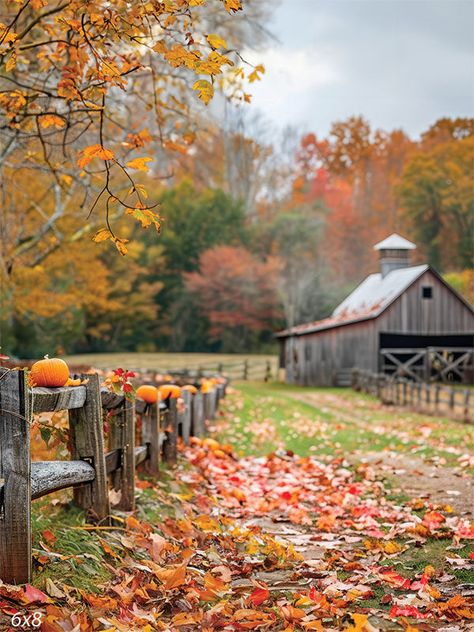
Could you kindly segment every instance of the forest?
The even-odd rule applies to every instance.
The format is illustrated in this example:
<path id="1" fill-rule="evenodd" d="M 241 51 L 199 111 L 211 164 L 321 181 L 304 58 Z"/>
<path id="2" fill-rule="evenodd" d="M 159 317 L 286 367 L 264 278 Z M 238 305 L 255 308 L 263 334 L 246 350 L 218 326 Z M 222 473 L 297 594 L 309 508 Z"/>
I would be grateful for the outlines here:
<path id="1" fill-rule="evenodd" d="M 275 350 L 274 333 L 279 328 L 322 318 L 376 266 L 372 245 L 395 230 L 417 243 L 416 260 L 430 263 L 471 300 L 473 281 L 471 254 L 474 202 L 471 168 L 474 156 L 474 119 L 448 117 L 435 121 L 417 138 L 411 138 L 401 129 L 377 130 L 360 114 L 334 123 L 325 138 L 297 127 L 277 130 L 250 108 L 241 65 L 229 68 L 211 105 L 214 78 L 233 62 L 227 52 L 251 43 L 268 16 L 269 4 L 248 3 L 246 21 L 229 4 L 218 35 L 207 35 L 208 60 L 190 58 L 189 47 L 158 40 L 152 51 L 164 57 L 149 67 L 158 90 L 145 92 L 139 70 L 149 62 L 130 53 L 108 60 L 97 33 L 104 26 L 96 13 L 90 17 L 89 42 L 97 68 L 84 74 L 85 60 L 79 56 L 63 68 L 55 95 L 48 86 L 51 58 L 42 50 L 5 31 L 2 51 L 13 79 L 0 96 L 6 138 L 1 152 L 2 196 L 0 238 L 1 311 L 1 345 L 4 352 L 22 359 L 49 352 L 154 351 L 266 352 Z M 216 3 L 211 3 L 204 26 L 207 32 L 222 18 Z M 191 72 L 207 73 L 213 81 L 197 80 L 190 96 L 184 89 Z M 249 87 L 264 75 L 263 65 L 245 70 Z M 21 89 L 27 80 L 34 96 Z M 82 27 L 76 24 L 68 24 L 70 34 Z M 149 103 L 159 95 L 158 111 Z M 172 37 L 180 27 L 170 22 Z M 130 74 L 126 101 L 122 93 Z M 84 73 L 82 89 L 75 76 Z M 60 59 L 61 43 L 54 54 Z"/>

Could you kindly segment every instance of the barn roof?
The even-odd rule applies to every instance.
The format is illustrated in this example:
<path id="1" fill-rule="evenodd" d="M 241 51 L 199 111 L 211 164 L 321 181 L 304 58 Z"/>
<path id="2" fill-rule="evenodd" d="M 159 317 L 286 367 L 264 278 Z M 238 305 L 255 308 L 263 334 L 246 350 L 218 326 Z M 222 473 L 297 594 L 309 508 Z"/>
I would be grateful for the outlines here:
<path id="1" fill-rule="evenodd" d="M 428 264 L 409 267 L 393 270 L 384 276 L 379 273 L 371 274 L 335 309 L 330 317 L 319 321 L 296 326 L 278 333 L 276 337 L 286 337 L 292 335 L 301 335 L 335 327 L 376 318 L 418 278 L 429 268 Z"/>

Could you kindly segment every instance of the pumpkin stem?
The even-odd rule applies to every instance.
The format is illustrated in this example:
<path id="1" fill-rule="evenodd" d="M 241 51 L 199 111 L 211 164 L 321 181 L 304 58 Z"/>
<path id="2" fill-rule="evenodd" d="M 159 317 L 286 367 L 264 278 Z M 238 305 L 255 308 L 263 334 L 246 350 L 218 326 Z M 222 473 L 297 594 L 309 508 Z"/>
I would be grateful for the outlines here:
<path id="1" fill-rule="evenodd" d="M 49 354 L 45 354 L 44 357 L 44 359 L 49 359 Z"/>

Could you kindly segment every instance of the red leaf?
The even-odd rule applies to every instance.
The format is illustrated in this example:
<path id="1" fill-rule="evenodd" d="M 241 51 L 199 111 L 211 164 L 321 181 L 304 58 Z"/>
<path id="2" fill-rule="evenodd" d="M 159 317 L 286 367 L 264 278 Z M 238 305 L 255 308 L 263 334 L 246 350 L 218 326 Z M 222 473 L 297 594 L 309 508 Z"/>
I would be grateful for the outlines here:
<path id="1" fill-rule="evenodd" d="M 40 590 L 29 584 L 26 584 L 23 596 L 21 600 L 23 604 L 42 603 L 51 603 L 51 598 Z"/>
<path id="2" fill-rule="evenodd" d="M 261 604 L 268 599 L 270 594 L 268 589 L 266 585 L 255 588 L 254 590 L 248 598 L 246 602 L 256 606 Z"/>
<path id="3" fill-rule="evenodd" d="M 421 619 L 427 618 L 427 616 L 419 611 L 416 607 L 412 606 L 401 606 L 393 605 L 388 616 L 393 617 L 404 616 Z"/>

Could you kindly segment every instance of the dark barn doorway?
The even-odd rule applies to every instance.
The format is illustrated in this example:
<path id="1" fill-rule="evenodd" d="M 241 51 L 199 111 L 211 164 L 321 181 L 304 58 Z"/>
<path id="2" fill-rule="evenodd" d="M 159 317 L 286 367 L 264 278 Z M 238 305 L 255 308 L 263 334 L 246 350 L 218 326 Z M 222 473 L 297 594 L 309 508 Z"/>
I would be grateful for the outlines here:
<path id="1" fill-rule="evenodd" d="M 458 382 L 472 384 L 474 375 L 473 368 L 474 334 L 444 334 L 432 335 L 385 333 L 379 333 L 379 371 L 386 374 L 403 377 L 417 381 L 436 382 Z"/>

